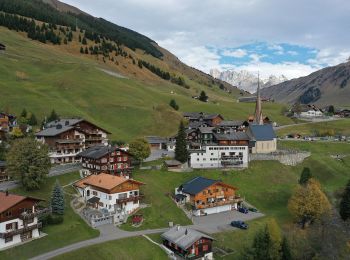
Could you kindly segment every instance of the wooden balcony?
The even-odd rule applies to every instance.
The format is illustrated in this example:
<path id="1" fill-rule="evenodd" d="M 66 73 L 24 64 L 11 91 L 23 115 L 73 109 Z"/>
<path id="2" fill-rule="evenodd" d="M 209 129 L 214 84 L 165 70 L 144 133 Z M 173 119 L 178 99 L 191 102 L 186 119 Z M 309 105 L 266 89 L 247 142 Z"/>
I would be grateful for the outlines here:
<path id="1" fill-rule="evenodd" d="M 116 199 L 116 204 L 120 204 L 129 202 L 133 201 L 137 201 L 141 200 L 144 196 L 145 195 L 141 194 L 137 196 L 131 196 L 127 198 Z"/>
<path id="2" fill-rule="evenodd" d="M 38 223 L 36 224 L 24 227 L 19 229 L 13 230 L 6 232 L 0 233 L 0 238 L 4 239 L 12 237 L 16 235 L 26 233 L 26 232 L 34 230 L 42 227 L 42 223 Z"/>
<path id="3" fill-rule="evenodd" d="M 48 214 L 52 211 L 51 210 L 47 208 L 43 208 L 45 209 L 36 210 L 35 212 L 29 213 L 23 212 L 25 213 L 20 214 L 19 219 L 23 220 L 27 220 L 32 219 L 41 215 Z"/>
<path id="4" fill-rule="evenodd" d="M 204 204 L 200 203 L 194 203 L 196 204 L 192 207 L 195 209 L 203 209 L 215 207 L 221 206 L 230 205 L 237 203 L 243 202 L 243 199 L 240 197 L 237 197 L 223 201 L 209 202 L 205 202 Z"/>

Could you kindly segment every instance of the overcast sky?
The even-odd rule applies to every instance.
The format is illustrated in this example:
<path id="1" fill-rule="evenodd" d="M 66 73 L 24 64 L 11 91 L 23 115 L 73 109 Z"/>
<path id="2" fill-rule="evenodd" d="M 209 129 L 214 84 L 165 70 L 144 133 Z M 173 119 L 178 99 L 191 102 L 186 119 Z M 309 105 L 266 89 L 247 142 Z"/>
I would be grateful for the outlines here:
<path id="1" fill-rule="evenodd" d="M 333 65 L 346 61 L 350 54 L 350 0 L 344 0 L 116 0 L 63 0 L 63 2 L 73 5 L 88 13 L 98 17 L 102 17 L 117 24 L 137 31 L 151 38 L 163 47 L 169 50 L 187 64 L 207 72 L 215 68 L 221 70 L 229 69 L 259 71 L 265 77 L 271 74 L 278 75 L 283 74 L 290 78 L 306 75 L 322 67 Z"/>

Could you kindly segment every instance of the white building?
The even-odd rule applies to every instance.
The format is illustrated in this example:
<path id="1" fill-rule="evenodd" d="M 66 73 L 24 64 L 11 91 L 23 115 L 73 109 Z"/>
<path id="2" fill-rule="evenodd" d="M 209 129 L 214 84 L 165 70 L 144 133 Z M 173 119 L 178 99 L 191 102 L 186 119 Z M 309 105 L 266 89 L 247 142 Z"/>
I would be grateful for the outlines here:
<path id="1" fill-rule="evenodd" d="M 190 167 L 197 169 L 213 168 L 236 167 L 248 167 L 248 163 L 249 157 L 248 158 L 249 150 L 248 145 L 227 145 L 229 146 L 221 145 L 214 144 L 212 145 L 204 145 L 198 150 L 190 150 Z"/>
<path id="2" fill-rule="evenodd" d="M 98 210 L 101 210 L 105 212 L 113 213 L 115 218 L 115 222 L 118 222 L 118 218 L 125 214 L 130 215 L 139 208 L 142 195 L 140 193 L 140 186 L 145 184 L 134 180 L 108 174 L 104 173 L 97 175 L 91 175 L 78 181 L 74 185 L 82 196 L 87 205 Z"/>
<path id="3" fill-rule="evenodd" d="M 317 109 L 310 109 L 306 111 L 303 111 L 300 113 L 300 117 L 311 118 L 320 117 L 324 116 L 323 115 L 322 111 L 321 111 Z"/>
<path id="4" fill-rule="evenodd" d="M 30 240 L 38 238 L 41 236 L 39 229 L 42 225 L 38 220 L 38 215 L 49 212 L 49 209 L 38 210 L 35 205 L 42 200 L 30 197 L 26 197 L 13 194 L 9 194 L 8 192 L 0 192 L 0 250 L 17 245 Z"/>

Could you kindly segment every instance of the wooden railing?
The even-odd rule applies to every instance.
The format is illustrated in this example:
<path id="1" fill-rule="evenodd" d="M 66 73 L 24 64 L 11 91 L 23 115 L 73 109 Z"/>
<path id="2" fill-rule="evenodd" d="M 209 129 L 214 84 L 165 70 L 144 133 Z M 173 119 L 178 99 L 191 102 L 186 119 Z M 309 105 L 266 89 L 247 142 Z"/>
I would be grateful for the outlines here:
<path id="1" fill-rule="evenodd" d="M 26 232 L 34 230 L 42 227 L 42 223 L 38 223 L 36 224 L 24 227 L 19 229 L 13 230 L 6 232 L 0 233 L 0 238 L 4 239 L 15 236 L 16 235 L 26 233 Z"/>
<path id="2" fill-rule="evenodd" d="M 131 196 L 127 198 L 116 199 L 116 203 L 119 204 L 125 203 L 127 202 L 140 200 L 145 196 L 141 194 L 137 196 Z"/>
<path id="3" fill-rule="evenodd" d="M 240 197 L 236 197 L 236 198 L 228 200 L 222 201 L 211 202 L 207 202 L 204 204 L 199 203 L 195 203 L 194 208 L 197 209 L 204 209 L 214 207 L 220 206 L 229 205 L 236 203 L 239 203 L 243 201 L 244 200 Z"/>
<path id="4" fill-rule="evenodd" d="M 31 213 L 27 213 L 25 212 L 23 213 L 18 217 L 22 220 L 34 219 L 33 218 L 41 215 L 50 213 L 52 211 L 48 208 L 44 208 L 46 209 L 35 210 L 37 211 Z"/>

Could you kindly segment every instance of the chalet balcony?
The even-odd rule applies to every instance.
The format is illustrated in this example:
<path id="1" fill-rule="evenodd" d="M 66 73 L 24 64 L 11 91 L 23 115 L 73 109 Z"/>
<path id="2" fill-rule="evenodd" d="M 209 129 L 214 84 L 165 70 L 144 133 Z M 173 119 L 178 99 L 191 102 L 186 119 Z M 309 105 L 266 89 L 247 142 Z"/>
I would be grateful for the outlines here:
<path id="1" fill-rule="evenodd" d="M 196 204 L 192 207 L 195 209 L 203 209 L 215 207 L 221 206 L 230 205 L 237 203 L 239 203 L 243 202 L 243 199 L 240 197 L 237 197 L 223 201 L 208 202 L 200 203 L 194 203 Z"/>
<path id="2" fill-rule="evenodd" d="M 224 155 L 226 156 L 221 156 L 221 164 L 224 166 L 235 166 L 243 164 L 243 155 L 234 155 L 230 156 Z"/>
<path id="3" fill-rule="evenodd" d="M 35 212 L 29 213 L 25 213 L 27 212 L 22 213 L 19 217 L 19 219 L 23 220 L 27 220 L 32 219 L 35 217 L 37 217 L 41 215 L 48 214 L 52 211 L 48 208 L 44 208 L 44 209 L 35 210 Z"/>
<path id="4" fill-rule="evenodd" d="M 84 140 L 80 138 L 73 138 L 71 139 L 60 139 L 56 140 L 56 143 L 61 144 L 79 144 L 83 142 Z"/>
<path id="5" fill-rule="evenodd" d="M 26 232 L 34 230 L 42 227 L 42 223 L 38 223 L 34 225 L 32 225 L 18 229 L 0 233 L 0 238 L 4 239 L 15 236 L 16 235 L 26 233 Z"/>
<path id="6" fill-rule="evenodd" d="M 116 204 L 117 204 L 127 203 L 128 202 L 141 200 L 144 196 L 145 195 L 141 194 L 137 196 L 131 196 L 127 198 L 124 198 L 116 199 Z"/>

